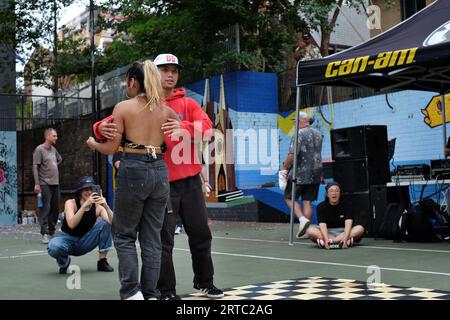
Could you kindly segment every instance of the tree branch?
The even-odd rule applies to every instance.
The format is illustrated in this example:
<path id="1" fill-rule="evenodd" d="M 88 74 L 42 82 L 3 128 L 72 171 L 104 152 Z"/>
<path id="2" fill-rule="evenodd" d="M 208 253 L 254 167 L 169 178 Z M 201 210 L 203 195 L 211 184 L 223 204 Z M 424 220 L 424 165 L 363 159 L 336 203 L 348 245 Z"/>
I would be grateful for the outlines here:
<path id="1" fill-rule="evenodd" d="M 333 30 L 335 26 L 338 16 L 340 12 L 340 7 L 341 9 L 344 0 L 339 0 L 339 1 L 335 10 L 333 14 L 332 18 L 330 22 L 330 30 Z"/>

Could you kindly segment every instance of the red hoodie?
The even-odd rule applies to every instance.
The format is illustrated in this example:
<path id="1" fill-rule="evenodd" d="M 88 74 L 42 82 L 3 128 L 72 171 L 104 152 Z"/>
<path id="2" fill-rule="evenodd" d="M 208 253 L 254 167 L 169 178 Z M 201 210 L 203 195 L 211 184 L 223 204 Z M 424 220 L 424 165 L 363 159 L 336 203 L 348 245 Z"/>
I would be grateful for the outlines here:
<path id="1" fill-rule="evenodd" d="M 164 158 L 168 167 L 169 179 L 170 182 L 197 175 L 201 170 L 201 159 L 199 160 L 193 140 L 184 138 L 172 141 L 171 136 L 166 136 L 165 141 L 167 148 Z M 194 122 L 196 122 L 195 130 L 198 130 L 197 136 L 203 138 L 206 131 L 212 128 L 212 123 L 208 116 L 194 99 L 186 97 L 184 88 L 177 88 L 165 101 L 166 105 L 175 111 L 181 121 L 181 128 L 188 132 L 190 137 L 194 138 Z M 183 152 L 185 149 L 188 153 L 185 160 L 180 163 L 177 159 L 179 155 L 183 160 Z"/>
<path id="2" fill-rule="evenodd" d="M 197 175 L 201 170 L 201 160 L 198 159 L 197 152 L 192 139 L 181 138 L 172 140 L 171 136 L 165 136 L 165 142 L 167 146 L 167 150 L 164 157 L 168 169 L 169 179 L 170 182 L 179 180 Z M 206 131 L 212 128 L 212 123 L 207 114 L 201 108 L 197 102 L 191 98 L 185 97 L 185 90 L 182 88 L 178 88 L 165 100 L 165 104 L 175 111 L 181 121 L 181 128 L 185 129 L 184 132 L 188 132 L 190 137 L 194 137 L 194 122 L 198 123 L 195 129 L 199 130 L 197 136 L 203 138 Z M 100 123 L 110 118 L 111 116 L 96 122 L 93 126 L 94 134 L 97 140 L 101 142 L 107 140 L 98 133 L 98 127 Z M 183 156 L 185 151 L 187 151 L 186 160 Z"/>

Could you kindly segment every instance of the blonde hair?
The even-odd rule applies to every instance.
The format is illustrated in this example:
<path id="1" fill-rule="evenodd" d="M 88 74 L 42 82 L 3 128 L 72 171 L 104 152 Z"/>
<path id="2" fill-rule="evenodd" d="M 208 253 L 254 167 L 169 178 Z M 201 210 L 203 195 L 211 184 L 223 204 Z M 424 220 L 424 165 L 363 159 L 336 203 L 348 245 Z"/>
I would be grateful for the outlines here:
<path id="1" fill-rule="evenodd" d="M 162 106 L 162 95 L 163 91 L 161 83 L 161 76 L 157 68 L 153 62 L 149 60 L 145 60 L 143 64 L 144 78 L 144 83 L 145 93 L 147 101 L 145 107 L 148 107 L 150 111 L 153 111 L 154 106 Z"/>

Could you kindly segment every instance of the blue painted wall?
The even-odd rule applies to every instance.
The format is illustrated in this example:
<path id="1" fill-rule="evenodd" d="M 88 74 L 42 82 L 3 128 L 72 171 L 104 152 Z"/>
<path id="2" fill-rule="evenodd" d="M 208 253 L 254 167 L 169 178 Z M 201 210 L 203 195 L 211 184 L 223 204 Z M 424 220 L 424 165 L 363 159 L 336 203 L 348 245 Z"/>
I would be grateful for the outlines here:
<path id="1" fill-rule="evenodd" d="M 235 134 L 239 129 L 242 134 L 241 138 L 235 135 L 234 144 L 235 150 L 234 154 L 237 186 L 241 189 L 255 188 L 263 184 L 277 181 L 277 173 L 279 166 L 279 138 L 277 120 L 278 101 L 277 90 L 277 79 L 275 74 L 254 72 L 232 72 L 223 75 L 226 104 Z M 202 105 L 205 81 L 203 80 L 186 86 L 188 95 Z M 212 77 L 210 81 L 210 90 L 211 100 L 215 102 L 216 111 L 220 96 L 220 77 Z M 254 129 L 255 135 L 251 134 Z"/>
<path id="2" fill-rule="evenodd" d="M 245 154 L 246 164 L 236 164 L 236 179 L 238 187 L 245 190 L 246 194 L 252 194 L 259 200 L 271 205 L 281 211 L 288 213 L 289 211 L 282 198 L 282 193 L 276 188 L 268 188 L 260 189 L 260 185 L 271 182 L 278 184 L 277 170 L 273 170 L 273 162 L 269 165 L 261 165 L 259 154 L 257 164 L 249 164 L 249 157 L 258 153 L 259 148 L 263 147 L 267 150 L 277 150 L 277 169 L 286 158 L 291 136 L 278 129 L 278 116 L 286 117 L 292 112 L 278 113 L 277 97 L 277 80 L 274 74 L 251 72 L 233 72 L 224 75 L 224 81 L 227 104 L 234 129 L 257 129 L 258 133 L 256 142 L 247 140 L 245 145 L 238 145 L 235 138 L 235 161 Z M 353 100 L 322 107 L 322 113 L 327 120 L 333 119 L 333 127 L 337 129 L 362 125 L 387 125 L 389 139 L 397 138 L 393 164 L 428 163 L 429 160 L 443 158 L 443 141 L 442 126 L 431 128 L 426 124 L 421 109 L 425 108 L 435 94 L 427 92 L 413 91 L 402 91 L 402 92 L 388 94 L 389 103 L 393 106 L 393 111 L 388 105 L 385 95 L 381 95 Z M 330 130 L 321 117 L 317 108 L 312 111 L 316 119 L 314 126 L 322 132 L 324 136 L 322 156 L 324 160 L 331 160 Z M 203 98 L 204 88 L 204 80 L 186 86 L 189 95 L 201 103 Z M 210 80 L 212 99 L 217 103 L 219 99 L 219 77 L 215 77 Z M 270 131 L 276 129 L 277 141 L 273 142 L 270 137 Z M 428 187 L 424 194 L 435 192 L 435 187 Z M 318 201 L 322 200 L 325 194 L 322 187 Z M 412 199 L 417 199 L 417 192 L 413 192 Z M 265 130 L 266 138 L 261 134 L 261 130 Z M 450 106 L 447 106 L 447 113 L 450 113 Z"/>

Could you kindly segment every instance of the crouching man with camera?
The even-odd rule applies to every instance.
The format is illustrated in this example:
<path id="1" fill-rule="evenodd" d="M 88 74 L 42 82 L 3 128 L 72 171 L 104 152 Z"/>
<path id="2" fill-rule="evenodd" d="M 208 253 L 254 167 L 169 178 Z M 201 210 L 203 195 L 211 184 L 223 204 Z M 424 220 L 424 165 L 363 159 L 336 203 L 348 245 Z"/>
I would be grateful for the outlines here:
<path id="1" fill-rule="evenodd" d="M 99 259 L 97 265 L 97 271 L 112 272 L 115 270 L 108 264 L 106 257 L 108 252 L 112 247 L 112 241 L 111 226 L 113 214 L 101 193 L 101 189 L 95 183 L 92 177 L 85 176 L 79 180 L 74 199 L 70 199 L 65 202 L 64 217 L 63 223 L 61 229 L 50 241 L 47 249 L 50 256 L 56 259 L 59 269 L 59 274 L 66 274 L 71 261 L 70 256 L 81 256 L 90 252 L 98 246 L 99 248 Z"/>

